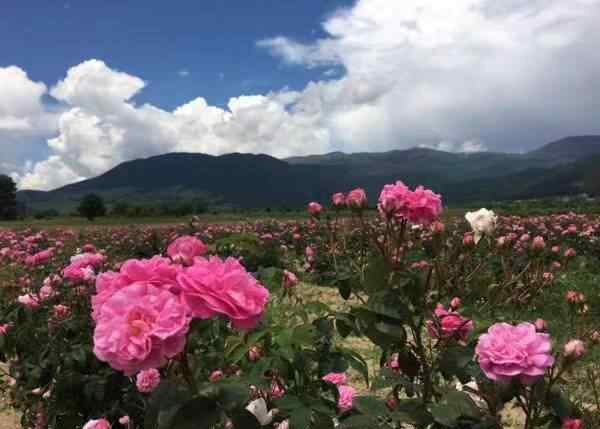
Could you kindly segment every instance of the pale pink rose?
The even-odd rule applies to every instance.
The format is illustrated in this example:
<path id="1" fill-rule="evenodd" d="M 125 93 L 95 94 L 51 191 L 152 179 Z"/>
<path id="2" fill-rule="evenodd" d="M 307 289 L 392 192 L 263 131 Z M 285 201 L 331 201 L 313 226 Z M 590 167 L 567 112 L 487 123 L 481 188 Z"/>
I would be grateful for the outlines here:
<path id="1" fill-rule="evenodd" d="M 334 206 L 338 208 L 343 206 L 345 203 L 345 195 L 342 193 L 334 193 L 332 197 L 332 202 Z"/>
<path id="2" fill-rule="evenodd" d="M 251 361 L 258 361 L 262 356 L 262 352 L 260 348 L 256 346 L 253 346 L 249 349 L 248 354 L 248 359 Z"/>
<path id="3" fill-rule="evenodd" d="M 324 381 L 337 385 L 343 385 L 347 383 L 347 377 L 345 373 L 333 373 L 333 372 L 327 374 L 321 378 Z"/>
<path id="4" fill-rule="evenodd" d="M 367 196 L 365 191 L 361 188 L 356 188 L 348 193 L 346 197 L 346 203 L 348 207 L 355 209 L 361 209 L 367 207 Z"/>
<path id="5" fill-rule="evenodd" d="M 145 393 L 149 393 L 156 389 L 160 383 L 161 378 L 160 373 L 156 368 L 151 368 L 140 371 L 137 375 L 136 378 L 136 387 L 139 392 Z"/>
<path id="6" fill-rule="evenodd" d="M 460 298 L 456 297 L 455 297 L 451 300 L 450 304 L 451 308 L 455 310 L 459 308 L 460 307 L 462 303 Z"/>
<path id="7" fill-rule="evenodd" d="M 571 258 L 576 256 L 576 251 L 572 248 L 568 248 L 565 252 L 564 254 L 565 258 Z"/>
<path id="8" fill-rule="evenodd" d="M 83 429 L 111 429 L 111 426 L 108 420 L 101 418 L 103 419 L 93 419 L 88 421 L 83 427 Z"/>
<path id="9" fill-rule="evenodd" d="M 451 310 L 446 310 L 442 304 L 438 304 L 434 311 L 435 321 L 429 320 L 427 322 L 427 327 L 430 335 L 434 338 L 454 338 L 460 341 L 465 341 L 470 333 L 474 328 L 473 321 L 462 317 L 458 312 Z"/>
<path id="10" fill-rule="evenodd" d="M 575 360 L 580 358 L 584 355 L 586 351 L 584 343 L 580 340 L 576 339 L 569 340 L 564 346 L 564 354 L 567 358 Z"/>
<path id="11" fill-rule="evenodd" d="M 119 421 L 120 424 L 125 426 L 129 425 L 130 421 L 130 417 L 127 415 L 120 417 L 118 421 Z"/>
<path id="12" fill-rule="evenodd" d="M 528 323 L 522 323 L 516 326 L 505 323 L 498 323 L 491 326 L 486 334 L 480 335 L 476 351 L 479 361 L 479 365 L 488 378 L 503 383 L 507 383 L 514 378 L 519 378 L 524 384 L 530 384 L 544 375 L 546 369 L 554 365 L 554 358 L 551 352 L 551 343 L 549 334 L 537 332 L 535 325 Z"/>
<path id="13" fill-rule="evenodd" d="M 71 311 L 69 307 L 65 305 L 61 304 L 58 304 L 53 306 L 53 314 L 56 319 L 62 320 L 67 318 L 71 313 Z"/>
<path id="14" fill-rule="evenodd" d="M 319 203 L 315 202 L 310 202 L 308 205 L 307 209 L 309 213 L 313 216 L 318 217 L 322 210 L 322 206 Z"/>
<path id="15" fill-rule="evenodd" d="M 269 294 L 268 290 L 256 281 L 236 259 L 230 258 L 223 260 L 217 257 L 211 257 L 207 259 L 197 258 L 194 265 L 185 269 L 177 278 L 181 289 L 181 299 L 195 318 L 209 319 L 217 315 L 226 316 L 231 320 L 233 327 L 244 330 L 253 329 L 262 317 L 268 300 Z"/>
<path id="16" fill-rule="evenodd" d="M 388 217 L 401 216 L 405 217 L 407 212 L 408 198 L 410 191 L 408 187 L 404 185 L 401 181 L 398 181 L 394 184 L 388 184 L 384 186 L 380 194 L 378 205 L 378 210 L 384 215 Z"/>
<path id="17" fill-rule="evenodd" d="M 168 246 L 167 253 L 175 262 L 184 264 L 185 265 L 192 265 L 195 257 L 205 254 L 208 250 L 208 246 L 194 236 L 183 236 L 178 238 Z"/>
<path id="18" fill-rule="evenodd" d="M 356 396 L 356 390 L 350 386 L 342 385 L 338 386 L 338 390 L 339 396 L 337 405 L 340 412 L 344 412 L 352 409 L 353 405 L 353 401 Z"/>
<path id="19" fill-rule="evenodd" d="M 145 369 L 160 367 L 168 358 L 172 358 L 183 350 L 185 343 L 185 337 L 189 328 L 190 319 L 185 308 L 174 294 L 166 290 L 158 288 L 148 283 L 138 282 L 120 289 L 104 302 L 101 311 L 96 320 L 94 335 L 94 354 L 102 361 L 106 362 L 115 369 L 122 371 L 128 376 Z"/>
<path id="20" fill-rule="evenodd" d="M 37 308 L 40 306 L 40 302 L 38 297 L 34 295 L 30 294 L 24 294 L 26 295 L 21 295 L 17 297 L 17 301 L 21 304 L 28 308 L 33 309 Z"/>

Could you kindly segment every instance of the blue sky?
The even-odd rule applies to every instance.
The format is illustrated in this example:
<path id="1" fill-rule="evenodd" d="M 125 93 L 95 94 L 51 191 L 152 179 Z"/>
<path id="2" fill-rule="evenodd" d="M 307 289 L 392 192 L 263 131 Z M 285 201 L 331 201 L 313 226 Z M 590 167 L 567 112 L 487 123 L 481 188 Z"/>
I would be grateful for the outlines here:
<path id="1" fill-rule="evenodd" d="M 191 94 L 202 95 L 212 104 L 224 106 L 230 97 L 246 93 L 260 93 L 284 87 L 300 89 L 310 80 L 320 78 L 323 70 L 286 66 L 263 49 L 256 48 L 256 41 L 282 33 L 306 43 L 324 36 L 320 23 L 338 8 L 353 4 L 348 0 L 209 0 L 193 1 L 135 0 L 71 1 L 5 0 L 0 19 L 0 66 L 17 65 L 26 70 L 32 80 L 53 83 L 64 77 L 65 70 L 90 58 L 100 58 L 115 69 L 124 70 L 149 82 L 148 86 L 135 100 L 139 102 L 150 102 L 170 110 L 190 99 Z"/>
<path id="2" fill-rule="evenodd" d="M 62 1 L 4 0 L 0 10 L 0 173 L 11 174 L 22 189 L 50 189 L 100 174 L 127 160 L 172 152 L 200 152 L 216 155 L 233 152 L 264 153 L 279 157 L 335 152 L 382 151 L 422 146 L 452 152 L 502 151 L 524 152 L 569 135 L 600 134 L 600 85 L 599 31 L 600 0 L 314 0 Z"/>

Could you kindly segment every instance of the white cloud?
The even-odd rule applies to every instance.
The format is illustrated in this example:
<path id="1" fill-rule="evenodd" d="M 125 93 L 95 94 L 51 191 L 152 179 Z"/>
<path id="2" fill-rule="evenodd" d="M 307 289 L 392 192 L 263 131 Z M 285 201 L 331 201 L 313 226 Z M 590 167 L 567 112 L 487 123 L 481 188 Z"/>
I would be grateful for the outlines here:
<path id="1" fill-rule="evenodd" d="M 599 132 L 600 93 L 595 82 L 600 71 L 600 56 L 595 55 L 600 36 L 595 27 L 600 17 L 600 0 L 402 0 L 358 0 L 353 7 L 339 10 L 322 22 L 327 37 L 305 44 L 280 35 L 257 43 L 260 48 L 266 49 L 291 66 L 322 67 L 326 80 L 311 82 L 299 91 L 284 90 L 231 98 L 226 109 L 210 105 L 200 96 L 170 112 L 150 104 L 136 105 L 133 99 L 147 84 L 142 78 L 115 70 L 98 60 L 90 60 L 71 68 L 49 93 L 66 106 L 54 126 L 59 131 L 46 141 L 51 156 L 20 173 L 20 186 L 47 189 L 101 173 L 128 159 L 178 151 L 220 154 L 234 151 L 267 153 L 278 156 L 328 152 L 333 150 L 360 151 L 390 150 L 421 145 L 450 151 L 517 150 L 571 134 Z M 0 126 L 13 130 L 40 129 L 35 120 L 44 109 L 39 99 L 46 91 L 45 85 L 30 81 L 20 69 L 8 72 L 24 89 L 11 96 L 18 101 L 3 105 L 0 96 Z M 340 70 L 339 77 L 332 77 L 330 70 Z"/>
<path id="2" fill-rule="evenodd" d="M 188 77 L 190 75 L 190 71 L 188 69 L 184 68 L 182 69 L 181 69 L 176 73 L 181 77 Z"/>

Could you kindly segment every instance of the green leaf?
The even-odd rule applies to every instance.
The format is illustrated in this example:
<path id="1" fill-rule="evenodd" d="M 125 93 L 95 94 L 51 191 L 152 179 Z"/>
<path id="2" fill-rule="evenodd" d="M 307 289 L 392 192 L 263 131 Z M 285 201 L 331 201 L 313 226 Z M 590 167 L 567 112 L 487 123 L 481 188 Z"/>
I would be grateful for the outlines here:
<path id="1" fill-rule="evenodd" d="M 312 412 L 311 408 L 303 407 L 299 407 L 293 411 L 290 415 L 290 429 L 308 429 L 311 420 Z"/>
<path id="2" fill-rule="evenodd" d="M 232 422 L 234 429 L 260 429 L 261 425 L 254 415 L 245 409 L 241 409 L 231 413 L 228 415 Z"/>
<path id="3" fill-rule="evenodd" d="M 463 416 L 469 419 L 476 419 L 480 417 L 480 410 L 472 399 L 467 393 L 458 391 L 450 391 L 444 395 L 442 399 L 439 403 L 430 405 L 429 410 L 437 422 L 448 427 L 454 427 Z"/>
<path id="4" fill-rule="evenodd" d="M 365 429 L 377 427 L 378 423 L 376 416 L 368 415 L 353 415 L 342 421 L 341 424 L 342 429 Z"/>
<path id="5" fill-rule="evenodd" d="M 287 394 L 280 398 L 275 401 L 276 408 L 283 412 L 290 413 L 295 409 L 304 406 L 302 402 L 301 402 L 299 398 L 291 394 Z"/>
<path id="6" fill-rule="evenodd" d="M 215 401 L 208 398 L 200 397 L 191 400 L 185 403 L 177 409 L 172 418 L 170 425 L 159 427 L 173 429 L 210 429 L 220 420 L 220 412 Z"/>
<path id="7" fill-rule="evenodd" d="M 370 293 L 372 293 L 388 289 L 389 285 L 389 279 L 391 271 L 389 265 L 383 257 L 378 255 L 370 258 L 365 273 L 365 289 Z"/>
<path id="8" fill-rule="evenodd" d="M 388 409 L 385 403 L 382 399 L 371 396 L 361 396 L 354 399 L 353 404 L 354 408 L 363 414 L 375 415 L 380 416 L 388 414 Z"/>

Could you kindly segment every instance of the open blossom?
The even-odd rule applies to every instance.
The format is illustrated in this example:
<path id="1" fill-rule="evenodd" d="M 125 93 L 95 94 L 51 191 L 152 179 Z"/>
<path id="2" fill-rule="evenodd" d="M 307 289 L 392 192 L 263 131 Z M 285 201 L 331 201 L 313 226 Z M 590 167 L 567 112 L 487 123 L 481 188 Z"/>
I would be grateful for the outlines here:
<path id="1" fill-rule="evenodd" d="M 322 380 L 336 385 L 342 385 L 346 384 L 347 380 L 347 377 L 345 373 L 335 373 L 331 372 L 333 373 L 329 373 L 322 377 Z"/>
<path id="2" fill-rule="evenodd" d="M 185 336 L 189 328 L 190 319 L 185 308 L 179 301 L 177 296 L 168 291 L 143 282 L 138 282 L 118 290 L 103 304 L 101 313 L 97 316 L 94 334 L 94 354 L 102 361 L 106 362 L 115 369 L 130 375 L 145 369 L 160 367 L 165 361 L 181 352 L 185 344 Z"/>
<path id="3" fill-rule="evenodd" d="M 158 288 L 168 290 L 175 293 L 179 293 L 179 287 L 176 278 L 181 269 L 181 266 L 172 264 L 170 259 L 158 256 L 148 259 L 131 259 L 122 264 L 119 272 L 112 272 L 112 271 L 101 273 L 96 280 L 96 293 L 92 298 L 93 319 L 96 320 L 100 313 L 103 305 L 114 293 L 123 288 L 137 282 L 148 283 Z"/>
<path id="4" fill-rule="evenodd" d="M 352 409 L 353 405 L 354 398 L 356 397 L 356 391 L 353 387 L 345 385 L 340 385 L 342 386 L 338 386 L 338 390 L 339 396 L 337 405 L 340 412 L 344 412 Z"/>
<path id="5" fill-rule="evenodd" d="M 0 336 L 6 335 L 9 331 L 12 325 L 4 323 L 6 324 L 0 324 Z"/>
<path id="6" fill-rule="evenodd" d="M 549 334 L 537 332 L 535 325 L 528 323 L 522 323 L 516 326 L 505 323 L 497 323 L 490 327 L 487 333 L 480 336 L 476 350 L 476 354 L 479 359 L 479 365 L 488 378 L 499 382 L 506 383 L 517 376 L 524 384 L 529 384 L 544 375 L 546 369 L 554 364 L 554 358 L 551 353 L 551 343 Z"/>
<path id="7" fill-rule="evenodd" d="M 184 264 L 185 265 L 192 265 L 194 257 L 200 256 L 204 254 L 208 251 L 208 247 L 200 240 L 192 236 L 183 236 L 178 238 L 168 246 L 167 253 L 175 262 Z"/>
<path id="8" fill-rule="evenodd" d="M 496 229 L 497 217 L 493 211 L 482 208 L 480 210 L 473 212 L 468 212 L 465 214 L 465 218 L 470 225 L 472 230 L 473 230 L 475 243 L 478 243 L 482 236 L 491 234 Z"/>
<path id="9" fill-rule="evenodd" d="M 95 274 L 94 270 L 100 267 L 105 262 L 105 256 L 99 253 L 82 253 L 71 257 L 71 262 L 63 271 L 63 276 L 67 279 L 75 281 L 90 281 L 95 279 Z"/>
<path id="10" fill-rule="evenodd" d="M 217 315 L 226 316 L 231 320 L 233 327 L 246 330 L 254 328 L 263 315 L 269 296 L 268 290 L 264 287 L 234 258 L 221 259 L 217 257 L 211 257 L 207 259 L 197 258 L 195 264 L 178 275 L 178 282 L 181 287 L 181 299 L 194 317 L 202 319 L 209 319 Z"/>
<path id="11" fill-rule="evenodd" d="M 438 219 L 442 211 L 442 203 L 441 196 L 422 186 L 419 186 L 408 195 L 408 210 L 407 217 L 410 222 L 428 225 Z"/>
<path id="12" fill-rule="evenodd" d="M 430 335 L 435 338 L 455 338 L 461 341 L 465 341 L 470 333 L 474 328 L 473 321 L 462 317 L 458 312 L 445 309 L 442 304 L 438 304 L 434 312 L 436 318 L 435 322 L 431 320 L 427 321 L 427 327 Z"/>
<path id="13" fill-rule="evenodd" d="M 378 210 L 384 215 L 388 217 L 399 216 L 404 216 L 406 212 L 408 202 L 407 197 L 410 192 L 409 188 L 400 181 L 398 181 L 394 184 L 386 184 L 381 191 L 378 204 Z"/>
<path id="14" fill-rule="evenodd" d="M 54 248 L 50 248 L 45 250 L 38 252 L 33 255 L 28 256 L 25 260 L 26 265 L 30 266 L 34 266 L 43 264 L 49 260 L 54 256 Z"/>
<path id="15" fill-rule="evenodd" d="M 103 419 L 93 419 L 88 421 L 83 427 L 83 429 L 111 429 L 111 426 L 108 420 L 101 418 Z"/>
<path id="16" fill-rule="evenodd" d="M 156 389 L 160 383 L 160 374 L 158 370 L 154 368 L 148 368 L 150 369 L 143 370 L 138 373 L 136 377 L 136 387 L 138 391 L 143 393 L 147 393 L 151 392 Z"/>
<path id="17" fill-rule="evenodd" d="M 322 209 L 322 205 L 316 202 L 310 202 L 308 205 L 307 209 L 309 213 L 313 216 L 317 216 L 321 213 Z"/>
<path id="18" fill-rule="evenodd" d="M 366 192 L 361 188 L 356 188 L 348 193 L 346 197 L 346 203 L 348 207 L 356 209 L 365 208 L 367 205 L 367 199 Z"/>
<path id="19" fill-rule="evenodd" d="M 277 412 L 277 409 L 268 410 L 267 405 L 265 399 L 261 397 L 250 402 L 246 408 L 249 412 L 255 416 L 261 426 L 266 426 L 272 422 L 274 417 Z"/>

